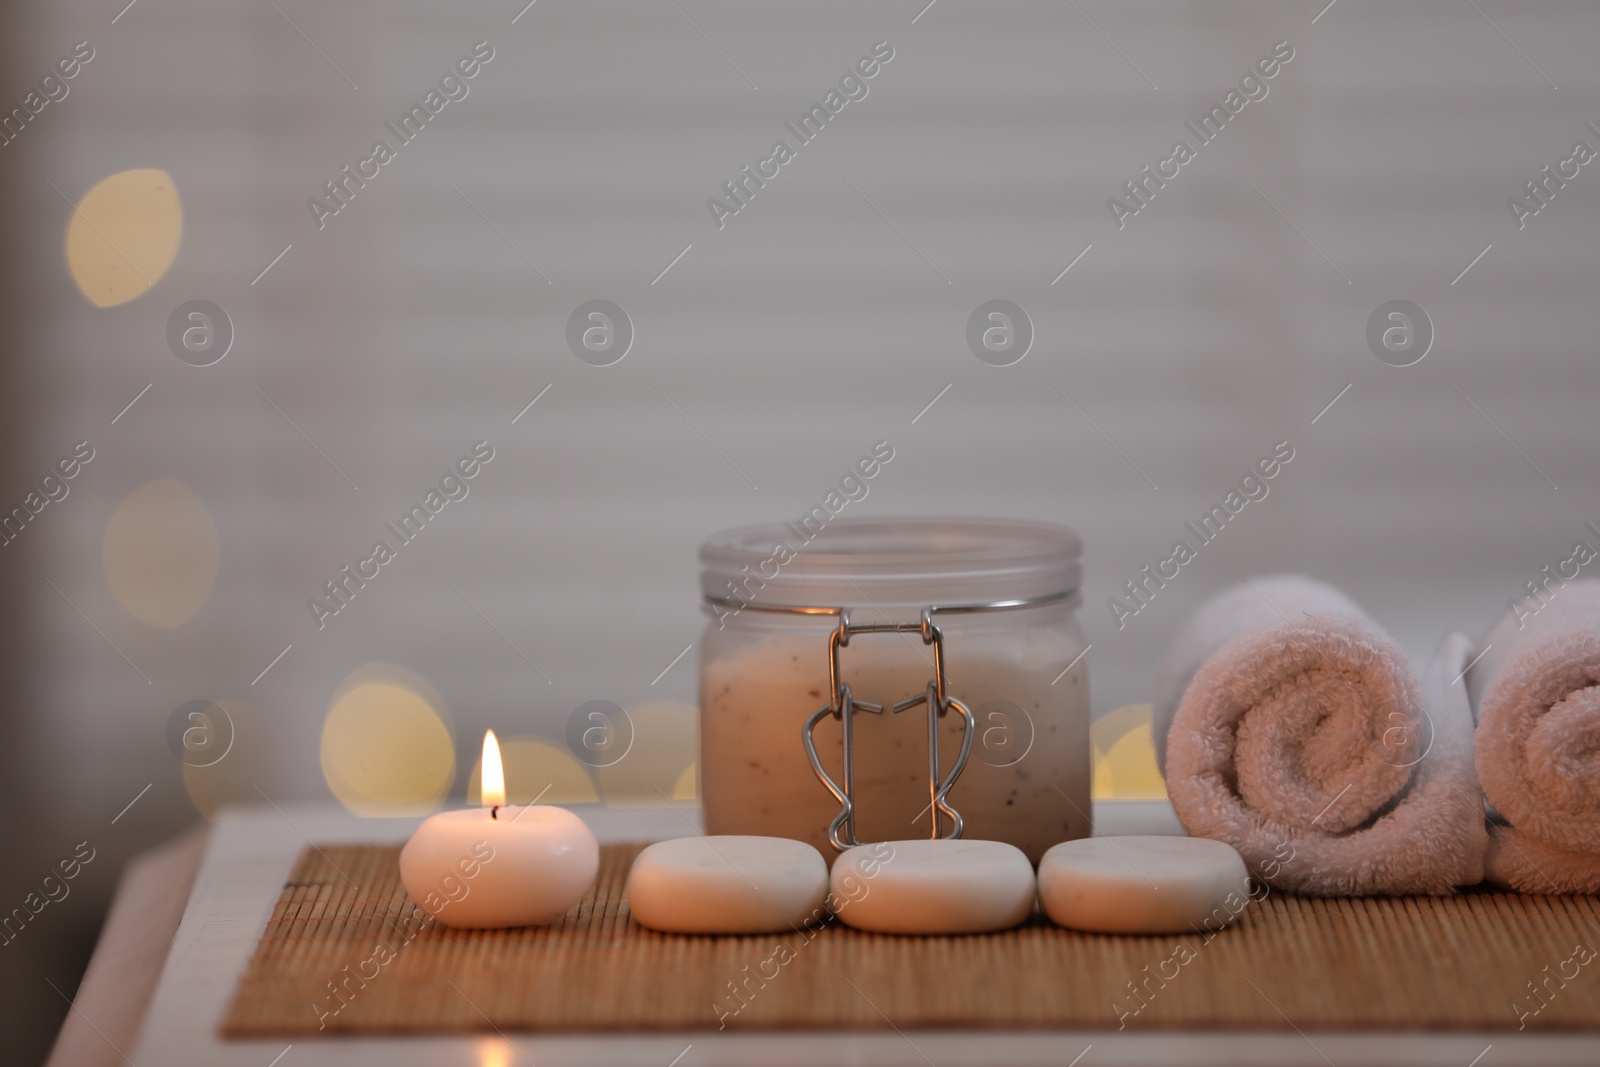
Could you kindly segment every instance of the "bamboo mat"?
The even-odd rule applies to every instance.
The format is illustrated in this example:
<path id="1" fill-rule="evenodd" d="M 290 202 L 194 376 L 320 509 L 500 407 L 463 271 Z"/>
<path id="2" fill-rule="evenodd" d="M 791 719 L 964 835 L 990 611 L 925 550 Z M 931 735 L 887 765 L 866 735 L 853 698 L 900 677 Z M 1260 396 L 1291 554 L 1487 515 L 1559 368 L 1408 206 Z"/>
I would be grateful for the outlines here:
<path id="1" fill-rule="evenodd" d="M 860 933 L 838 924 L 777 936 L 719 938 L 655 934 L 630 921 L 622 887 L 638 845 L 605 846 L 596 887 L 564 920 L 549 927 L 479 932 L 450 930 L 426 920 L 398 883 L 397 847 L 355 845 L 309 848 L 301 855 L 234 996 L 221 1031 L 228 1037 L 295 1037 L 319 1034 L 437 1034 L 500 1030 L 607 1031 L 629 1030 L 975 1028 L 1410 1030 L 1600 1030 L 1600 901 L 1592 897 L 1538 897 L 1474 890 L 1452 898 L 1313 899 L 1273 893 L 1247 906 L 1236 924 L 1215 934 L 1153 937 L 1086 935 L 1056 928 L 1041 918 L 1005 934 L 950 937 L 898 937 Z"/>

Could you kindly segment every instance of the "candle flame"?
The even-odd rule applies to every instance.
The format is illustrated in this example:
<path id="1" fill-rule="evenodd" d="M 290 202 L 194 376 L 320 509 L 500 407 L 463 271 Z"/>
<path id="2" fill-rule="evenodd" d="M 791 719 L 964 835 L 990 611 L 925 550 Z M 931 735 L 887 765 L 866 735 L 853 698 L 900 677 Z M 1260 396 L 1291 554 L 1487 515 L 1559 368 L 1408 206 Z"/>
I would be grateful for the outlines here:
<path id="1" fill-rule="evenodd" d="M 505 787 L 503 767 L 500 750 L 496 736 L 492 730 L 487 730 L 484 737 L 481 766 L 481 803 L 485 806 L 499 806 L 505 803 Z"/>

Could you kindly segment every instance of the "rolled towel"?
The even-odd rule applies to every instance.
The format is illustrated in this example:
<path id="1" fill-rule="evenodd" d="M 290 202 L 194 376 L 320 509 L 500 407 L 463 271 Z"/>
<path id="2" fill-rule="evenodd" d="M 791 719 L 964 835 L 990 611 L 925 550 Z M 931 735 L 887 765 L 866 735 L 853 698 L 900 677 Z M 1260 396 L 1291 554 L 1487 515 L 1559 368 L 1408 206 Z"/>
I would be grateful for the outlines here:
<path id="1" fill-rule="evenodd" d="M 1527 893 L 1600 893 L 1600 580 L 1583 578 L 1553 591 L 1535 613 L 1513 609 L 1486 634 L 1483 653 L 1467 675 L 1477 712 L 1477 770 L 1495 818 L 1491 823 L 1487 873 L 1492 882 Z"/>
<path id="2" fill-rule="evenodd" d="M 1255 877 L 1279 889 L 1312 895 L 1441 895 L 1482 880 L 1487 837 L 1472 760 L 1472 714 L 1460 677 L 1473 646 L 1469 638 L 1453 634 L 1440 646 L 1420 690 L 1404 654 L 1365 613 L 1338 590 L 1308 578 L 1293 575 L 1250 580 L 1213 597 L 1180 627 L 1157 674 L 1153 734 L 1174 809 L 1190 834 L 1225 841 L 1240 852 Z"/>

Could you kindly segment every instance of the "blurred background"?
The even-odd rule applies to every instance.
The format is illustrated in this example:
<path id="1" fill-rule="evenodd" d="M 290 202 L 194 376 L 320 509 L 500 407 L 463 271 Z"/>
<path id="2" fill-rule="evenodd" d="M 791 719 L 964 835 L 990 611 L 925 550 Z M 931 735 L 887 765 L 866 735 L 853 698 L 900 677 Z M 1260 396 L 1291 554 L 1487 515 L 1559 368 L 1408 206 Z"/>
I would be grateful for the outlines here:
<path id="1" fill-rule="evenodd" d="M 1149 702 L 1152 669 L 1174 627 L 1202 599 L 1248 574 L 1297 569 L 1340 584 L 1420 660 L 1449 629 L 1480 632 L 1600 519 L 1594 451 L 1600 168 L 1524 190 L 1600 137 L 1599 9 L 1576 2 L 1027 3 L 459 2 L 14 0 L 0 9 L 5 357 L 0 362 L 0 631 L 4 638 L 0 911 L 10 914 L 85 840 L 96 858 L 0 950 L 0 1012 L 9 1063 L 38 1061 L 65 1012 L 124 861 L 234 803 L 337 799 L 358 812 L 429 807 L 466 794 L 483 728 L 520 743 L 507 761 L 560 781 L 562 796 L 638 804 L 693 795 L 697 543 L 728 525 L 798 519 L 878 440 L 896 452 L 851 514 L 983 514 L 1067 523 L 1086 541 L 1083 621 L 1097 716 Z M 1195 560 L 1120 628 L 1106 604 L 1283 440 L 1295 457 Z M 601 771 L 571 759 L 567 724 L 591 700 L 630 710 L 641 755 Z M 481 441 L 493 456 L 408 544 L 387 532 Z M 893 54 L 808 144 L 788 131 L 880 42 Z M 978 358 L 967 321 L 988 300 L 1013 302 L 1033 340 Z M 796 154 L 732 216 L 707 206 L 782 138 Z M 1189 132 L 1276 48 L 1281 64 L 1208 144 Z M 626 353 L 569 345 L 569 319 L 601 299 Z M 1198 151 L 1141 206 L 1123 189 L 1182 139 Z M 324 590 L 384 539 L 397 553 L 341 607 Z M 417 105 L 429 119 L 407 142 L 390 129 Z"/>

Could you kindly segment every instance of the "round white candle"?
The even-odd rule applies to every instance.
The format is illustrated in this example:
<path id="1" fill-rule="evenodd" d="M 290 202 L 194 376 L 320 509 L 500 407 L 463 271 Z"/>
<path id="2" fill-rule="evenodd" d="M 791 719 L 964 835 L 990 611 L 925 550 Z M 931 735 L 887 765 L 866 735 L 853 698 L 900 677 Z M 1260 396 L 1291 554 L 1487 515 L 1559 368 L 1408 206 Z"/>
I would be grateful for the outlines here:
<path id="1" fill-rule="evenodd" d="M 626 890 L 631 916 L 643 926 L 662 932 L 697 934 L 749 934 L 790 931 L 809 921 L 821 921 L 829 877 L 827 865 L 819 851 L 804 842 L 761 836 L 719 836 L 675 839 L 651 844 L 638 855 L 631 869 Z"/>
<path id="2" fill-rule="evenodd" d="M 589 891 L 598 870 L 599 848 L 596 838 L 580 818 L 565 809 L 548 805 L 506 806 L 499 747 L 491 730 L 485 737 L 482 770 L 484 807 L 438 813 L 425 820 L 402 848 L 399 861 L 401 880 L 409 896 L 439 923 L 459 928 L 496 928 L 549 923 L 561 917 Z"/>
<path id="3" fill-rule="evenodd" d="M 1247 868 L 1237 851 L 1224 842 L 1199 838 L 1156 836 L 1123 836 L 1061 842 L 1046 853 L 1037 872 L 1042 909 L 1059 925 L 1093 932 L 1135 934 L 1184 933 L 1216 928 L 1231 922 L 1248 903 L 1250 890 Z"/>

